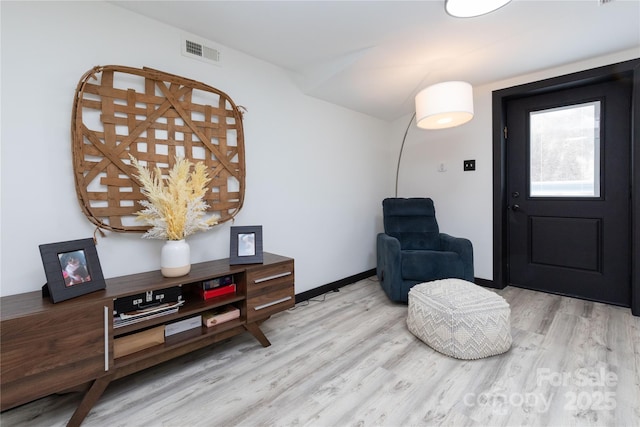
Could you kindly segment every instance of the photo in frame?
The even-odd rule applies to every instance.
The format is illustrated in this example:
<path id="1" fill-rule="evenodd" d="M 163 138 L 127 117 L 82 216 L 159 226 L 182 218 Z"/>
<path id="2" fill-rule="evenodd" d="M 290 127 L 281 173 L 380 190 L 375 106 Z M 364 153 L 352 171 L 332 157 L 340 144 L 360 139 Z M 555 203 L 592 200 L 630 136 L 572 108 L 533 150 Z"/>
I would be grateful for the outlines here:
<path id="1" fill-rule="evenodd" d="M 39 245 L 39 247 L 47 281 L 43 288 L 43 296 L 48 295 L 53 303 L 56 303 L 83 295 L 92 292 L 105 289 L 106 285 L 93 238 L 77 240 Z"/>
<path id="2" fill-rule="evenodd" d="M 263 263 L 263 245 L 262 226 L 232 226 L 230 229 L 230 254 L 229 265 Z"/>

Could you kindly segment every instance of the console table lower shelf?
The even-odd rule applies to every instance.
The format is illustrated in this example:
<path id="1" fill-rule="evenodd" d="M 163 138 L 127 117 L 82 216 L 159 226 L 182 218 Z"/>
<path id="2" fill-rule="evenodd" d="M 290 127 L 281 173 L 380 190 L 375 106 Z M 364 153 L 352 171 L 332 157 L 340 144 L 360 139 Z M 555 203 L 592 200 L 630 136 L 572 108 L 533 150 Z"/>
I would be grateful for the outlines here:
<path id="1" fill-rule="evenodd" d="M 274 314 L 292 307 L 295 303 L 294 286 L 294 259 L 265 252 L 263 264 L 231 265 L 227 259 L 194 264 L 189 275 L 179 278 L 163 278 L 159 271 L 141 273 L 107 280 L 107 289 L 56 304 L 42 298 L 39 291 L 0 298 L 1 319 L 0 332 L 1 349 L 0 400 L 3 411 L 48 395 L 62 392 L 89 384 L 88 389 L 69 422 L 68 426 L 79 426 L 111 382 L 115 380 L 246 332 L 250 333 L 264 348 L 271 344 L 260 328 L 261 323 Z M 142 293 L 160 292 L 173 286 L 181 286 L 184 302 L 176 312 L 120 327 L 113 327 L 114 300 Z M 137 335 L 164 333 L 165 327 L 177 322 L 198 321 L 204 313 L 227 308 L 233 309 L 238 317 L 209 327 L 202 325 L 173 334 L 140 350 L 122 353 L 114 351 L 116 340 Z M 204 282 L 229 277 L 235 282 L 235 293 L 204 300 L 195 292 Z"/>

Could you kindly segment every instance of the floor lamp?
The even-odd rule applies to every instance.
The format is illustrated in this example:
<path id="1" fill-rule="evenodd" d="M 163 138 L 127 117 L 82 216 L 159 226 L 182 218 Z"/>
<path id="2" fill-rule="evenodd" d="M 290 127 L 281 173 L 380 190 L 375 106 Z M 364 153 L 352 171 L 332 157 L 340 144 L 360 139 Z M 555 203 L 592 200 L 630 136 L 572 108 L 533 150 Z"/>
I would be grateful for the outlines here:
<path id="1" fill-rule="evenodd" d="M 418 127 L 424 129 L 443 129 L 462 125 L 473 118 L 473 93 L 472 86 L 468 83 L 460 81 L 451 81 L 436 84 L 428 87 L 419 92 L 415 99 L 415 111 L 410 120 L 405 131 L 400 151 L 397 165 L 395 189 L 395 198 L 398 194 L 398 179 L 402 155 L 408 132 L 414 119 Z"/>

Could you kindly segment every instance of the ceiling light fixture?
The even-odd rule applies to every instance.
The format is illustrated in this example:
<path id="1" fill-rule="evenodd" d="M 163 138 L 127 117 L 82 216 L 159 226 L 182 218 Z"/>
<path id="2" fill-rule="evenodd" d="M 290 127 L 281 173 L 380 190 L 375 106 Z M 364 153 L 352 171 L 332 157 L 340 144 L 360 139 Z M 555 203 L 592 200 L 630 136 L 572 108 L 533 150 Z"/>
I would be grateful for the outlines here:
<path id="1" fill-rule="evenodd" d="M 480 16 L 494 11 L 509 3 L 512 0 L 445 0 L 445 9 L 448 14 L 454 17 L 458 17 L 463 18 Z"/>
<path id="2" fill-rule="evenodd" d="M 415 99 L 415 112 L 412 116 L 405 131 L 399 155 L 396 174 L 395 198 L 398 194 L 398 179 L 402 155 L 407 135 L 415 117 L 417 127 L 424 129 L 444 129 L 461 125 L 471 120 L 474 114 L 473 103 L 473 89 L 469 83 L 461 81 L 450 81 L 432 85 L 419 92 Z"/>

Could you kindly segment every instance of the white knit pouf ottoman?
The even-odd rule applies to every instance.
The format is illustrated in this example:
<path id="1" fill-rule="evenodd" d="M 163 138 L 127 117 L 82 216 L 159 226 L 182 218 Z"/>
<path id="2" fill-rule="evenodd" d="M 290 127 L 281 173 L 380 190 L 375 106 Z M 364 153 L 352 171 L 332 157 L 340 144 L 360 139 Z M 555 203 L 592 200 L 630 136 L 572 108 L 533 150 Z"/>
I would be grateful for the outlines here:
<path id="1" fill-rule="evenodd" d="M 408 328 L 414 335 L 434 349 L 446 355 L 461 359 L 477 359 L 503 353 L 510 348 L 512 341 L 510 326 L 510 305 L 500 296 L 475 284 L 459 279 L 444 279 L 419 284 L 411 288 L 408 297 L 408 313 L 407 322 Z"/>

